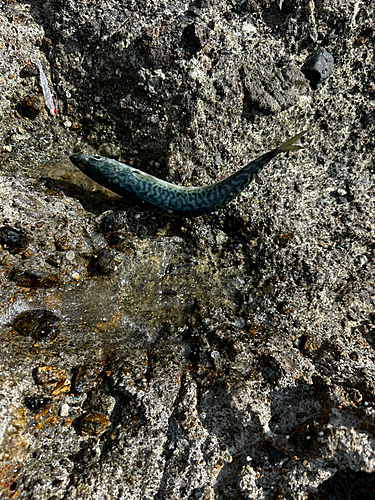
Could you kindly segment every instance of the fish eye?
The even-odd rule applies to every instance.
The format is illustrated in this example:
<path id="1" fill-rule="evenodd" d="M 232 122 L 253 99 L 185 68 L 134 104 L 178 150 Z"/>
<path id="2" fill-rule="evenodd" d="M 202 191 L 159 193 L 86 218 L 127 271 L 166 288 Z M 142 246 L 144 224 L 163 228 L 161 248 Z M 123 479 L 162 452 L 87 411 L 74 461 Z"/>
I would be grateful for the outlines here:
<path id="1" fill-rule="evenodd" d="M 99 155 L 93 155 L 93 159 L 97 160 L 101 160 L 103 158 Z"/>

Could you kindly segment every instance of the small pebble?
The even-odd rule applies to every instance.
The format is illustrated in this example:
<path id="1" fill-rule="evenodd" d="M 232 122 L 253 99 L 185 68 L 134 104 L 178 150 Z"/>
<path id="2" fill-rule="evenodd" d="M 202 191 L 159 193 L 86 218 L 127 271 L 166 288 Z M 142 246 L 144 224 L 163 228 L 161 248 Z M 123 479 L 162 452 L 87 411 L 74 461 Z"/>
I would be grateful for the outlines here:
<path id="1" fill-rule="evenodd" d="M 63 403 L 61 407 L 59 413 L 61 417 L 67 417 L 69 415 L 70 407 L 67 403 Z"/>
<path id="2" fill-rule="evenodd" d="M 52 399 L 48 397 L 32 396 L 27 396 L 29 397 L 25 397 L 25 406 L 30 410 L 36 412 L 44 408 L 52 403 Z"/>
<path id="3" fill-rule="evenodd" d="M 29 258 L 33 255 L 33 251 L 30 249 L 28 249 L 24 251 L 22 255 L 24 259 L 28 259 Z"/>
<path id="4" fill-rule="evenodd" d="M 60 368 L 42 364 L 36 369 L 35 377 L 37 384 L 42 385 L 54 385 L 61 382 L 65 379 L 65 370 Z"/>
<path id="5" fill-rule="evenodd" d="M 69 250 L 66 254 L 66 259 L 71 262 L 74 261 L 75 257 L 75 254 L 73 250 Z"/>
<path id="6" fill-rule="evenodd" d="M 364 266 L 367 262 L 368 260 L 366 256 L 365 255 L 361 255 L 359 258 L 359 262 L 360 266 Z"/>
<path id="7" fill-rule="evenodd" d="M 41 113 L 45 108 L 45 101 L 43 97 L 39 95 L 30 95 L 32 96 L 27 95 L 24 99 L 22 103 L 23 106 L 25 110 L 26 111 L 32 115 L 36 116 L 37 115 Z"/>
<path id="8" fill-rule="evenodd" d="M 310 82 L 311 88 L 315 90 L 319 87 L 319 85 L 333 73 L 334 69 L 334 59 L 332 55 L 327 51 L 323 48 L 319 48 L 319 49 L 309 56 L 306 60 L 304 64 L 301 69 L 305 76 Z"/>
<path id="9" fill-rule="evenodd" d="M 16 317 L 13 323 L 13 329 L 23 336 L 30 336 L 35 340 L 40 341 L 47 337 L 48 337 L 52 340 L 56 338 L 59 333 L 60 327 L 60 318 L 50 311 L 43 309 L 37 309 L 35 310 L 25 311 Z"/>
<path id="10" fill-rule="evenodd" d="M 91 435 L 98 436 L 104 432 L 106 428 L 110 425 L 110 420 L 106 416 L 99 414 L 92 413 L 90 412 L 81 419 L 80 423 L 80 427 L 81 435 L 85 436 L 86 435 Z"/>
<path id="11" fill-rule="evenodd" d="M 24 249 L 27 243 L 27 237 L 25 232 L 21 230 L 16 229 L 10 226 L 2 226 L 0 229 L 0 245 L 5 249 L 11 252 L 17 252 Z"/>
<path id="12" fill-rule="evenodd" d="M 69 379 L 64 378 L 63 380 L 58 383 L 57 384 L 53 389 L 51 393 L 51 395 L 56 396 L 66 392 L 70 392 L 71 382 Z"/>
<path id="13" fill-rule="evenodd" d="M 75 121 L 73 121 L 71 125 L 71 129 L 74 130 L 80 130 L 81 128 L 81 126 L 79 122 Z"/>
<path id="14" fill-rule="evenodd" d="M 215 164 L 218 168 L 219 167 L 222 165 L 222 160 L 220 156 L 215 156 Z"/>
<path id="15" fill-rule="evenodd" d="M 57 238 L 56 237 L 55 243 L 57 248 L 61 250 L 67 250 L 70 248 L 71 244 L 71 238 L 68 236 L 67 236 L 64 235 Z"/>

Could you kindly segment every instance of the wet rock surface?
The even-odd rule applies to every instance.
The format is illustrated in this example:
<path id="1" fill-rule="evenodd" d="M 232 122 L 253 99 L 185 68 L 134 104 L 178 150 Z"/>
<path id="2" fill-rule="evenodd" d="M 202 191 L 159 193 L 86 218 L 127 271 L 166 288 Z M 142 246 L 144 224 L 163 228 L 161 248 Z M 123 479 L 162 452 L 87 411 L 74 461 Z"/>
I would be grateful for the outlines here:
<path id="1" fill-rule="evenodd" d="M 31 337 L 36 340 L 41 340 L 48 337 L 52 340 L 54 340 L 58 334 L 60 327 L 60 320 L 58 316 L 50 311 L 43 309 L 37 309 L 35 310 L 25 311 L 16 316 L 12 326 L 15 331 L 22 335 Z"/>
<path id="2" fill-rule="evenodd" d="M 1 383 L 0 424 L 0 482 L 3 498 L 32 499 L 287 499 L 364 498 L 373 489 L 375 466 L 374 421 L 375 417 L 374 212 L 374 5 L 365 1 L 352 4 L 325 2 L 158 2 L 35 2 L 8 2 L 0 7 L 0 277 Z M 295 133 L 308 128 L 303 151 L 276 158 L 240 197 L 218 212 L 196 219 L 175 219 L 134 198 L 115 196 L 77 171 L 67 158 L 76 151 L 101 152 L 179 185 L 205 185 L 219 180 Z M 40 59 L 59 101 L 56 119 L 44 109 L 33 115 L 23 104 L 28 96 L 42 96 L 38 72 L 31 61 Z M 335 59 L 334 73 L 313 91 L 302 71 L 303 63 L 321 46 Z M 39 322 L 42 310 L 58 322 L 60 334 L 41 335 L 49 321 Z"/>

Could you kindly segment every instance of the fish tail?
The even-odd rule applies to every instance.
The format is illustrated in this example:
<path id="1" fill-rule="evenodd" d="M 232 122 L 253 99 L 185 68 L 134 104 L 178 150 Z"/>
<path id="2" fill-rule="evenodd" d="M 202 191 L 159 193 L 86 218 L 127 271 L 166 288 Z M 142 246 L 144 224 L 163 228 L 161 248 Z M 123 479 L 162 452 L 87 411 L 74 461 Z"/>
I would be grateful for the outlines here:
<path id="1" fill-rule="evenodd" d="M 278 147 L 271 151 L 272 155 L 275 156 L 283 152 L 291 151 L 295 151 L 299 150 L 303 148 L 303 146 L 294 145 L 294 143 L 308 132 L 308 130 L 306 130 L 302 132 L 289 139 L 282 144 Z"/>

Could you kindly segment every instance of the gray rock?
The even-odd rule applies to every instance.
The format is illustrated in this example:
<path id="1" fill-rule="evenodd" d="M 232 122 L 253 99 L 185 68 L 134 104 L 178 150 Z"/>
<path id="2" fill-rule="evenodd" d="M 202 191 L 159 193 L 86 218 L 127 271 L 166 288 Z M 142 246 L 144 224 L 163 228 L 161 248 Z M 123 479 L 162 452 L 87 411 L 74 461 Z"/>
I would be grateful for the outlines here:
<path id="1" fill-rule="evenodd" d="M 321 47 L 308 57 L 305 62 L 301 70 L 310 82 L 312 89 L 316 90 L 322 82 L 332 75 L 334 68 L 334 58 L 328 51 Z"/>
<path id="2" fill-rule="evenodd" d="M 113 0 L 71 2 L 39 1 L 5 4 L 0 15 L 0 164 L 0 227 L 13 227 L 27 234 L 26 246 L 0 249 L 0 326 L 2 337 L 0 357 L 0 443 L 2 496 L 20 499 L 218 499 L 328 498 L 334 494 L 354 496 L 374 487 L 374 348 L 375 344 L 373 234 L 374 230 L 373 143 L 375 132 L 371 77 L 374 72 L 371 36 L 374 30 L 374 5 L 362 2 L 354 12 L 350 4 L 324 1 L 306 6 L 300 2 L 252 2 L 160 2 L 156 0 L 121 3 Z M 193 220 L 176 220 L 132 198 L 120 199 L 83 176 L 67 160 L 74 151 L 96 152 L 103 144 L 120 145 L 119 160 L 181 185 L 204 185 L 224 177 L 289 136 L 308 128 L 303 151 L 275 159 L 241 196 L 215 214 Z M 15 333 L 12 326 L 20 313 L 41 309 L 55 312 L 60 321 L 60 336 L 39 341 Z M 315 48 L 315 36 L 335 58 L 339 70 L 313 93 L 299 69 Z M 28 95 L 41 95 L 38 75 L 29 64 L 38 57 L 59 100 L 56 119 L 43 111 L 32 118 L 24 115 L 23 100 Z M 32 270 L 40 276 L 58 276 L 55 287 L 24 287 L 9 277 Z M 89 271 L 99 251 L 112 262 L 109 274 Z"/>

